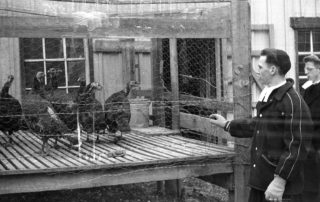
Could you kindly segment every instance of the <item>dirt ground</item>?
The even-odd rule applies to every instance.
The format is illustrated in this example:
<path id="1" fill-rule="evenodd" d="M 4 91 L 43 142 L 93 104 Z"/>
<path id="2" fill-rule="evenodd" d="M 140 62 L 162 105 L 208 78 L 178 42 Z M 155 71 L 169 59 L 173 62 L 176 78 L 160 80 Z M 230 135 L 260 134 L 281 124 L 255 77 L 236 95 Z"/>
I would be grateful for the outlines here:
<path id="1" fill-rule="evenodd" d="M 157 188 L 156 182 L 151 182 L 149 183 L 132 184 L 126 185 L 105 187 L 76 190 L 69 190 L 46 192 L 23 194 L 6 195 L 0 196 L 0 201 L 3 202 L 163 202 L 178 201 L 174 199 L 159 195 L 157 192 Z M 224 202 L 228 200 L 228 191 L 219 187 L 205 182 L 196 178 L 187 178 L 183 180 L 182 199 L 179 201 L 186 202 Z"/>

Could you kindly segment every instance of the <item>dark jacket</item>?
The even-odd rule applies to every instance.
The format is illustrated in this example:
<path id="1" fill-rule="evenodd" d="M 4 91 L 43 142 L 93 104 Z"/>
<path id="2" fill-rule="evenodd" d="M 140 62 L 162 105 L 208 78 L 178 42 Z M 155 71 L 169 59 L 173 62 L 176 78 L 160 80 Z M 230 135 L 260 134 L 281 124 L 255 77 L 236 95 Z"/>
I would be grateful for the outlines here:
<path id="1" fill-rule="evenodd" d="M 242 119 L 231 121 L 229 131 L 232 136 L 239 137 L 252 137 L 251 156 L 251 170 L 250 174 L 249 185 L 254 188 L 260 190 L 265 191 L 270 183 L 274 178 L 275 173 L 287 181 L 284 194 L 297 194 L 302 192 L 304 179 L 303 178 L 303 161 L 306 156 L 306 149 L 308 142 L 306 138 L 312 132 L 312 122 L 310 113 L 306 104 L 299 94 L 293 88 L 293 82 L 289 80 L 286 84 L 277 89 L 272 92 L 267 102 L 257 102 L 257 117 L 249 119 Z"/>
<path id="2" fill-rule="evenodd" d="M 320 150 L 320 83 L 314 85 L 312 85 L 304 91 L 303 96 L 308 106 L 309 106 L 314 125 L 314 131 L 310 147 L 308 150 L 309 151 L 307 159 L 305 163 L 305 191 L 307 191 L 318 192 L 319 188 L 319 179 L 320 181 L 319 172 L 320 168 L 316 151 Z"/>

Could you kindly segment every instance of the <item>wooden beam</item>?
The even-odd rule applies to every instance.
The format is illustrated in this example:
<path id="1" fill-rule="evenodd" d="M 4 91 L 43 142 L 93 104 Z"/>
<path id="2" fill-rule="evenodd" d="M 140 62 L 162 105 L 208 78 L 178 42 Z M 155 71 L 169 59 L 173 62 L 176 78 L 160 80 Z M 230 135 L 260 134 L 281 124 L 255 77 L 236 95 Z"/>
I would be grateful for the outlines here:
<path id="1" fill-rule="evenodd" d="M 161 101 L 162 101 L 164 96 L 163 95 L 164 84 L 163 77 L 163 64 L 162 43 L 162 39 L 151 39 L 151 74 L 152 80 L 151 78 L 152 84 L 151 96 L 152 98 L 152 112 L 155 119 L 153 122 L 154 125 L 159 126 L 165 126 L 165 115 L 164 106 L 161 105 Z"/>
<path id="2" fill-rule="evenodd" d="M 78 20 L 75 16 L 65 17 L 15 16 L 0 16 L 0 37 L 87 37 L 100 38 L 111 37 L 139 37 L 162 38 L 225 38 L 230 37 L 230 24 L 229 5 L 224 7 L 208 10 L 198 13 L 190 13 L 179 14 L 175 16 L 136 16 L 138 17 L 128 16 L 124 17 L 118 16 L 110 16 L 92 21 L 84 19 Z"/>
<path id="3" fill-rule="evenodd" d="M 139 4 L 175 4 L 194 3 L 218 3 L 229 2 L 232 0 L 52 0 L 50 1 L 68 2 L 85 3 L 104 4 L 116 5 L 127 4 L 132 4 L 130 5 Z"/>
<path id="4" fill-rule="evenodd" d="M 290 26 L 294 29 L 319 29 L 320 27 L 320 17 L 291 17 L 290 20 Z"/>
<path id="5" fill-rule="evenodd" d="M 218 142 L 220 145 L 227 143 L 222 141 L 224 139 L 231 141 L 234 141 L 234 138 L 229 135 L 231 134 L 229 134 L 222 129 L 214 126 L 210 123 L 210 119 L 208 118 L 202 117 L 197 115 L 184 113 L 180 112 L 180 127 L 203 133 L 212 137 L 218 137 Z"/>
<path id="6" fill-rule="evenodd" d="M 170 38 L 169 40 L 170 64 L 170 70 L 172 97 L 171 109 L 172 117 L 172 130 L 176 130 L 180 129 L 179 98 L 179 84 L 178 77 L 179 73 L 178 68 L 178 56 L 177 39 L 175 38 Z M 178 198 L 180 198 L 181 194 L 181 188 L 182 188 L 181 184 L 182 182 L 178 180 L 168 180 L 166 181 L 165 182 L 165 191 L 166 195 L 172 196 Z"/>
<path id="7" fill-rule="evenodd" d="M 251 117 L 251 92 L 250 77 L 249 77 L 251 70 L 251 39 L 250 7 L 247 1 L 232 0 L 231 7 L 231 11 L 232 15 L 231 19 L 232 33 L 232 56 L 233 78 L 234 104 L 234 118 L 240 118 Z M 235 152 L 238 154 L 235 160 L 235 188 L 236 186 L 235 195 L 235 200 L 240 202 L 249 200 L 248 199 L 249 188 L 247 187 L 249 175 L 250 155 L 249 151 L 251 140 L 247 138 L 235 138 Z"/>
<path id="8" fill-rule="evenodd" d="M 120 39 L 120 44 L 122 52 L 122 76 L 123 78 L 122 83 L 123 83 L 125 87 L 127 83 L 134 80 L 134 61 L 135 57 L 134 46 L 134 39 L 122 39 L 121 41 Z"/>
<path id="9" fill-rule="evenodd" d="M 229 73 L 229 69 L 225 67 L 229 66 L 228 65 L 227 50 L 228 43 L 227 45 L 227 39 L 221 39 L 221 45 L 222 63 L 222 70 L 223 92 L 223 98 L 227 98 L 228 97 L 228 93 L 229 85 L 231 74 L 228 74 Z M 228 76 L 230 75 L 230 77 Z"/>
<path id="10" fill-rule="evenodd" d="M 94 51 L 97 52 L 104 52 L 117 53 L 121 52 L 121 48 L 120 44 L 118 40 L 114 40 L 96 39 L 94 45 Z M 149 41 L 134 41 L 134 46 L 135 52 L 146 53 L 150 53 L 151 51 L 151 42 Z"/>
<path id="11" fill-rule="evenodd" d="M 93 48 L 94 52 L 100 52 L 119 53 L 122 51 L 119 40 L 115 41 L 98 40 L 100 39 L 94 41 L 94 46 Z"/>
<path id="12" fill-rule="evenodd" d="M 49 173 L 39 173 L 31 175 L 12 175 L 0 176 L 0 194 L 6 194 L 19 193 L 48 191 L 55 190 L 72 189 L 87 188 L 134 183 L 147 182 L 161 180 L 182 179 L 188 177 L 193 177 L 217 174 L 218 173 L 230 173 L 233 171 L 231 161 L 227 162 L 210 162 L 194 163 L 183 165 L 168 165 L 156 167 L 140 167 L 135 169 L 105 170 L 106 169 L 98 170 L 91 170 L 80 172 L 63 172 L 47 174 Z"/>
<path id="13" fill-rule="evenodd" d="M 205 176 L 200 176 L 199 178 L 205 181 L 219 186 L 229 190 L 233 190 L 235 189 L 234 184 L 234 176 L 231 174 L 215 174 L 217 175 Z"/>
<path id="14" fill-rule="evenodd" d="M 82 25 L 75 25 L 75 21 L 71 18 L 56 17 L 24 16 L 0 16 L 0 37 L 56 37 L 60 37 L 65 35 L 68 36 L 81 37 L 85 38 L 88 32 L 86 26 Z"/>
<path id="15" fill-rule="evenodd" d="M 268 33 L 269 29 L 269 24 L 252 24 L 251 26 L 251 30 L 254 31 L 267 31 Z"/>
<path id="16" fill-rule="evenodd" d="M 178 62 L 177 51 L 178 53 L 177 46 L 177 39 L 173 38 L 170 38 L 169 40 L 170 52 L 170 69 L 172 97 L 172 128 L 173 130 L 181 128 L 179 126 L 179 94 L 178 69 Z"/>
<path id="17" fill-rule="evenodd" d="M 202 108 L 206 108 L 206 109 L 214 111 L 217 110 L 225 112 L 232 112 L 233 110 L 233 103 L 229 103 L 224 101 L 219 101 L 215 99 L 204 98 L 190 95 L 180 94 L 179 97 L 180 98 L 179 101 L 180 105 L 196 105 Z M 170 101 L 172 101 L 172 97 L 171 93 L 164 93 L 164 98 L 165 98 Z"/>
<path id="18" fill-rule="evenodd" d="M 220 45 L 221 39 L 215 39 L 215 62 L 216 82 L 216 97 L 218 101 L 221 101 L 222 97 L 222 85 L 221 68 L 221 50 Z"/>

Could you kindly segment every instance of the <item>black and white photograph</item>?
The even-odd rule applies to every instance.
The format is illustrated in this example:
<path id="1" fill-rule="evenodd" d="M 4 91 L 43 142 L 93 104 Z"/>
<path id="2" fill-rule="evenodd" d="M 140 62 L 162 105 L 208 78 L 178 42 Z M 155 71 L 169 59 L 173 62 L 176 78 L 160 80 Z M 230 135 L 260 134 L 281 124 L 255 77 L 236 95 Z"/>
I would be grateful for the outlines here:
<path id="1" fill-rule="evenodd" d="M 320 0 L 0 0 L 0 202 L 320 202 Z"/>

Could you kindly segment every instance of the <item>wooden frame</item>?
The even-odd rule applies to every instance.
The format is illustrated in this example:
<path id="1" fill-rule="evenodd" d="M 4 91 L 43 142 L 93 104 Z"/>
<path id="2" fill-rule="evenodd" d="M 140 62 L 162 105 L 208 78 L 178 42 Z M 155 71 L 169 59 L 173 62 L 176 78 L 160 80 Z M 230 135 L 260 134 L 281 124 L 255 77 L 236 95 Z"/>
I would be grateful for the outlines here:
<path id="1" fill-rule="evenodd" d="M 150 16 L 141 18 L 141 16 L 136 17 L 132 16 L 128 17 L 122 16 L 118 16 L 114 17 L 113 15 L 100 19 L 97 25 L 89 25 L 81 21 L 77 21 L 77 18 L 72 16 L 68 17 L 63 17 L 25 16 L 21 17 L 17 16 L 0 16 L 0 23 L 1 28 L 0 33 L 0 37 L 87 37 L 93 37 L 97 38 L 102 37 L 128 37 L 130 38 L 135 37 L 164 38 L 206 38 L 210 37 L 219 38 L 226 38 L 230 37 L 230 26 L 225 26 L 230 24 L 229 6 L 222 7 L 206 11 L 207 14 L 196 13 L 188 14 L 179 14 L 175 16 Z M 213 18 L 217 20 L 214 21 L 210 20 Z"/>
<path id="2" fill-rule="evenodd" d="M 320 17 L 291 17 L 290 20 L 290 26 L 294 29 L 320 29 Z"/>
<path id="3" fill-rule="evenodd" d="M 107 170 L 109 169 L 91 170 L 70 173 L 66 172 L 62 172 L 58 174 L 52 173 L 39 173 L 31 175 L 11 175 L 1 176 L 0 187 L 2 186 L 0 194 L 7 193 L 5 194 L 16 193 L 33 192 L 53 190 L 76 189 L 90 187 L 95 187 L 144 182 L 155 181 L 160 179 L 165 180 L 177 179 L 177 177 L 180 179 L 188 177 L 193 177 L 223 173 L 232 173 L 233 170 L 231 162 L 205 162 L 199 163 L 195 162 L 187 165 L 165 165 L 157 167 L 140 167 L 133 169 Z M 32 186 L 30 186 L 30 182 L 32 182 Z"/>
<path id="4" fill-rule="evenodd" d="M 50 0 L 52 1 L 71 2 L 85 3 L 104 4 L 114 4 L 118 5 L 125 4 L 167 4 L 186 3 L 210 3 L 215 2 L 219 3 L 226 2 L 231 2 L 231 0 L 142 0 L 144 1 L 138 0 L 110 0 L 112 1 L 104 0 L 61 0 Z"/>
<path id="5" fill-rule="evenodd" d="M 244 1 L 232 0 L 231 9 L 232 7 L 232 15 L 231 19 L 232 25 L 232 55 L 233 77 L 234 103 L 234 117 L 237 118 L 251 117 L 251 88 L 250 84 L 251 60 L 251 35 L 250 12 L 250 8 L 248 2 Z M 236 189 L 235 190 L 235 201 L 247 201 L 248 199 L 249 188 L 247 187 L 249 176 L 250 154 L 249 151 L 251 140 L 247 138 L 235 138 L 235 152 L 238 154 L 235 160 L 235 164 L 234 181 Z"/>

